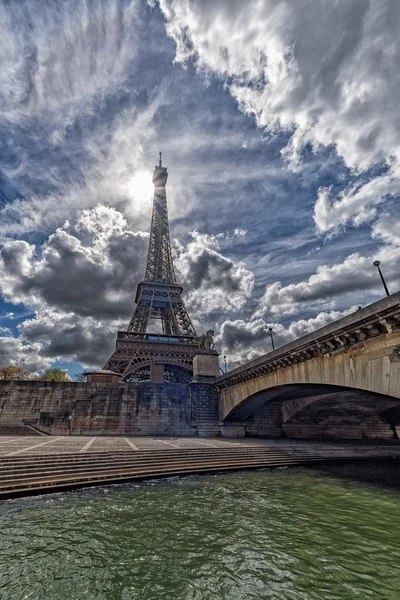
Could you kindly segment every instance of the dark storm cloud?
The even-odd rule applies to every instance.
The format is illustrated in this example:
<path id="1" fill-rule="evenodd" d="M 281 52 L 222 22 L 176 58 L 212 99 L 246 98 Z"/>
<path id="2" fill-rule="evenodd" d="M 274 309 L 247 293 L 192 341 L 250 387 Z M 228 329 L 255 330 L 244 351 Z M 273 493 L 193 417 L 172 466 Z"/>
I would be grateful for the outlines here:
<path id="1" fill-rule="evenodd" d="M 223 288 L 227 293 L 240 291 L 241 287 L 241 274 L 234 262 L 209 248 L 202 248 L 197 254 L 193 254 L 188 257 L 187 268 L 184 284 L 187 289 L 195 291 L 201 288 L 208 290 L 215 288 Z"/>
<path id="2" fill-rule="evenodd" d="M 193 231 L 186 246 L 178 246 L 175 260 L 179 281 L 184 285 L 187 292 L 187 304 L 194 316 L 201 319 L 213 312 L 223 314 L 227 311 L 236 311 L 242 308 L 250 297 L 254 283 L 254 275 L 245 265 L 242 261 L 235 261 L 225 256 L 224 245 L 232 239 L 226 234 L 220 234 L 216 236 L 210 236 Z"/>
<path id="3" fill-rule="evenodd" d="M 107 216 L 114 217 L 117 213 L 108 208 L 108 213 L 103 211 L 104 221 L 104 229 L 86 244 L 70 232 L 59 228 L 43 246 L 39 256 L 35 254 L 32 246 L 22 241 L 14 241 L 6 243 L 1 251 L 3 279 L 2 288 L 5 297 L 38 307 L 43 305 L 74 313 L 78 316 L 89 316 L 100 319 L 129 319 L 133 309 L 135 288 L 143 272 L 148 240 L 147 236 L 129 231 L 119 231 L 118 235 L 108 228 Z M 120 214 L 121 221 L 118 226 L 127 227 Z M 106 235 L 102 239 L 99 234 Z"/>
<path id="4" fill-rule="evenodd" d="M 241 321 L 225 321 L 222 325 L 218 339 L 228 351 L 232 351 L 235 348 L 241 348 L 241 349 L 254 346 L 257 342 L 263 342 L 270 337 L 267 323 L 260 319 L 252 323 L 248 323 Z"/>
<path id="5" fill-rule="evenodd" d="M 20 328 L 22 335 L 31 343 L 44 343 L 40 353 L 45 358 L 54 359 L 64 357 L 71 361 L 78 362 L 91 366 L 102 366 L 115 348 L 116 323 L 102 323 L 95 319 L 89 318 L 80 318 L 70 314 L 57 314 L 44 311 L 37 314 L 35 319 L 25 321 Z"/>
<path id="6" fill-rule="evenodd" d="M 188 287 L 195 290 L 202 286 L 207 288 L 223 286 L 227 292 L 239 290 L 240 282 L 239 278 L 234 276 L 233 269 L 234 265 L 233 262 L 221 256 L 206 250 L 203 250 L 200 255 L 194 258 L 190 265 L 190 269 L 188 273 L 187 282 Z"/>
<path id="7" fill-rule="evenodd" d="M 81 211 L 74 225 L 68 223 L 57 229 L 42 246 L 35 247 L 22 240 L 5 242 L 1 252 L 2 293 L 4 297 L 31 307 L 35 312 L 34 317 L 24 321 L 17 327 L 24 339 L 31 344 L 42 344 L 40 355 L 45 359 L 62 357 L 92 365 L 100 364 L 105 361 L 114 344 L 116 330 L 125 327 L 134 309 L 134 297 L 137 283 L 143 276 L 149 235 L 130 231 L 124 217 L 114 209 L 99 206 L 93 209 Z M 220 250 L 220 246 L 231 242 L 232 236 L 219 234 L 216 238 L 194 232 L 186 248 L 178 244 L 175 250 L 178 279 L 188 287 L 187 304 L 194 321 L 207 319 L 212 311 L 238 310 L 248 300 L 253 284 L 253 276 L 243 265 L 225 257 Z"/>

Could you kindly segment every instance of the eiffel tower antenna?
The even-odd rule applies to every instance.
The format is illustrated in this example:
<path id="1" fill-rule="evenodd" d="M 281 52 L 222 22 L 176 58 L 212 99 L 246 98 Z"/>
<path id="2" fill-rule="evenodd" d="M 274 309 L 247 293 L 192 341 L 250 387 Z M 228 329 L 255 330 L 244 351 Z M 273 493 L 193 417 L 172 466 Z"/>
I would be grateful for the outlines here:
<path id="1" fill-rule="evenodd" d="M 168 176 L 167 168 L 162 166 L 162 153 L 159 152 L 159 164 L 155 166 L 153 174 L 154 194 L 148 252 L 144 279 L 138 284 L 135 301 L 136 307 L 126 331 L 118 332 L 116 350 L 103 368 L 119 373 L 127 380 L 132 376 L 135 381 L 135 372 L 150 366 L 150 373 L 157 371 L 158 381 L 165 366 L 172 366 L 192 371 L 193 356 L 207 351 L 199 349 L 199 342 L 195 329 L 187 312 L 182 297 L 183 288 L 177 283 L 172 257 L 170 240 L 166 188 Z M 162 333 L 155 333 L 150 331 L 151 324 L 158 320 Z M 151 376 L 152 382 L 156 380 Z"/>

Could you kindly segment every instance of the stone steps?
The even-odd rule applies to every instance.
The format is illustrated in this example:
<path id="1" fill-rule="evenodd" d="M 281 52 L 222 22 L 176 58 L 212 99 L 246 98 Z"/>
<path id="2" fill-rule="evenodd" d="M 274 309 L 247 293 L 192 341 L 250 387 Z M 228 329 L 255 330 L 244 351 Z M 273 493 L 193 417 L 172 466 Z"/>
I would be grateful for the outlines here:
<path id="1" fill-rule="evenodd" d="M 309 464 L 323 461 L 348 460 L 389 457 L 396 455 L 400 460 L 400 448 L 387 447 L 373 448 L 353 447 L 332 447 L 316 446 L 311 449 L 300 446 L 282 449 L 272 446 L 239 446 L 225 448 L 176 449 L 115 452 L 98 452 L 91 454 L 37 455 L 6 457 L 0 459 L 0 499 L 98 485 L 188 474 L 259 468 L 271 468 Z"/>
<path id="2" fill-rule="evenodd" d="M 209 461 L 200 461 L 189 464 L 181 461 L 174 464 L 160 464 L 139 468 L 137 466 L 107 469 L 103 467 L 98 470 L 91 469 L 86 471 L 56 473 L 50 474 L 45 472 L 33 477 L 25 477 L 4 479 L 0 483 L 0 499 L 36 493 L 44 493 L 50 491 L 57 491 L 61 485 L 65 489 L 73 489 L 90 485 L 95 485 L 147 479 L 152 478 L 218 471 L 235 470 L 266 467 L 273 468 L 299 464 L 297 460 L 271 459 L 265 460 L 248 458 L 234 461 L 222 458 Z M 313 458 L 306 458 L 302 464 L 316 462 Z"/>
<path id="3" fill-rule="evenodd" d="M 282 455 L 281 453 L 267 453 L 269 454 L 253 453 L 249 454 L 244 452 L 233 456 L 221 454 L 215 455 L 203 455 L 199 454 L 194 456 L 179 455 L 165 458 L 159 457 L 138 457 L 133 458 L 129 457 L 117 458 L 110 460 L 75 461 L 60 463 L 50 461 L 34 464 L 26 465 L 22 464 L 18 465 L 14 465 L 0 466 L 0 480 L 11 475 L 18 474 L 30 475 L 35 472 L 44 471 L 63 471 L 67 469 L 75 470 L 101 467 L 108 468 L 118 468 L 122 466 L 152 466 L 164 462 L 171 464 L 185 460 L 191 464 L 195 464 L 197 461 L 214 460 L 216 456 L 218 460 L 227 458 L 238 460 L 250 458 L 261 459 L 285 458 L 290 462 L 297 459 Z M 310 458 L 303 454 L 304 458 Z"/>
<path id="4" fill-rule="evenodd" d="M 94 477 L 99 475 L 120 473 L 127 474 L 133 472 L 138 474 L 142 473 L 151 473 L 155 468 L 158 472 L 165 469 L 170 470 L 176 470 L 195 469 L 198 467 L 208 466 L 211 468 L 219 467 L 225 465 L 232 465 L 232 461 L 222 458 L 207 459 L 201 458 L 191 461 L 190 466 L 183 460 L 170 461 L 165 463 L 159 461 L 155 461 L 151 463 L 141 464 L 135 464 L 105 465 L 101 464 L 77 467 L 71 467 L 57 470 L 49 468 L 35 471 L 29 473 L 29 479 L 33 484 L 37 481 L 52 480 L 57 476 L 57 479 L 86 476 Z M 298 459 L 291 459 L 280 457 L 269 457 L 263 460 L 259 457 L 237 457 L 235 460 L 235 466 L 245 466 L 258 465 L 264 466 L 265 460 L 270 466 L 298 464 Z M 20 472 L 15 472 L 0 476 L 0 485 L 3 489 L 11 484 L 22 482 L 25 483 L 27 479 L 27 474 L 22 471 Z M 304 460 L 311 462 L 318 459 L 308 457 Z"/>
<path id="5" fill-rule="evenodd" d="M 309 456 L 299 454 L 296 458 L 289 457 L 279 452 L 239 452 L 231 453 L 221 452 L 213 453 L 199 452 L 194 454 L 180 453 L 174 455 L 160 456 L 137 456 L 127 453 L 123 453 L 123 456 L 116 456 L 105 458 L 63 461 L 51 460 L 52 456 L 48 456 L 46 461 L 32 461 L 28 463 L 21 462 L 17 463 L 0 464 L 0 480 L 12 476 L 22 474 L 29 477 L 35 473 L 45 471 L 62 471 L 69 469 L 77 471 L 81 469 L 97 468 L 98 466 L 106 468 L 118 468 L 122 466 L 151 466 L 166 462 L 168 464 L 185 461 L 191 464 L 195 464 L 199 461 L 211 461 L 216 458 L 225 460 L 227 458 L 231 460 L 254 459 L 266 460 L 273 459 L 283 459 L 290 462 L 299 458 L 309 458 Z"/>
<path id="6" fill-rule="evenodd" d="M 101 458 L 106 460 L 123 456 L 141 456 L 145 457 L 156 456 L 162 457 L 177 454 L 190 456 L 198 454 L 204 455 L 216 453 L 216 451 L 220 454 L 226 453 L 232 455 L 246 451 L 253 453 L 285 452 L 285 450 L 267 446 L 259 446 L 253 447 L 239 444 L 231 447 L 224 446 L 220 447 L 209 446 L 205 447 L 176 448 L 131 450 L 127 449 L 122 451 L 118 450 L 106 451 L 82 452 L 51 454 L 41 454 L 31 452 L 27 454 L 14 456 L 4 456 L 0 458 L 0 464 L 22 461 L 25 464 L 30 461 L 38 461 L 57 460 L 61 461 L 80 460 L 92 460 L 97 458 Z"/>

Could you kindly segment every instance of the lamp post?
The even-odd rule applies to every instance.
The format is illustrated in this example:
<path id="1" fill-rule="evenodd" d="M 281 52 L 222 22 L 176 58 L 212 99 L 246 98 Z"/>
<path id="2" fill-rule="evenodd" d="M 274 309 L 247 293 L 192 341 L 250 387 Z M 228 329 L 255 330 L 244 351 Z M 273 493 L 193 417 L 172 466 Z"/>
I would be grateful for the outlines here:
<path id="1" fill-rule="evenodd" d="M 273 335 L 273 331 L 272 327 L 269 327 L 268 329 L 270 333 L 272 345 L 272 350 L 274 351 L 275 349 Z"/>
<path id="2" fill-rule="evenodd" d="M 380 262 L 381 261 L 377 260 L 372 264 L 376 267 L 377 267 L 381 280 L 387 296 L 391 295 L 390 294 L 384 278 L 382 272 L 380 268 Z"/>
<path id="3" fill-rule="evenodd" d="M 227 373 L 227 362 L 226 358 L 227 358 L 225 354 L 223 357 L 224 361 L 225 373 Z"/>

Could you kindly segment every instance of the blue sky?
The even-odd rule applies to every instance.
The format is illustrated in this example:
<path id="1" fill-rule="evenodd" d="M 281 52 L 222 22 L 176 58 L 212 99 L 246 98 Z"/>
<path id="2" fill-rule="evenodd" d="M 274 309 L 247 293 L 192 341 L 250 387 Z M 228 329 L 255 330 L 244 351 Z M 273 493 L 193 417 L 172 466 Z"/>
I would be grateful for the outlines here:
<path id="1" fill-rule="evenodd" d="M 373 261 L 380 258 L 391 292 L 400 288 L 399 134 L 399 7 L 396 1 L 267 0 L 254 2 L 171 0 L 87 0 L 60 2 L 0 2 L 0 56 L 0 136 L 1 346 L 5 351 L 3 362 L 24 365 L 33 372 L 59 363 L 74 372 L 103 365 L 113 348 L 116 330 L 126 327 L 134 307 L 135 289 L 144 272 L 152 198 L 151 174 L 160 149 L 169 172 L 168 197 L 174 257 L 189 311 L 199 332 L 215 329 L 217 345 L 232 366 L 270 350 L 268 327 L 272 326 L 279 345 L 382 297 L 383 292 Z"/>

